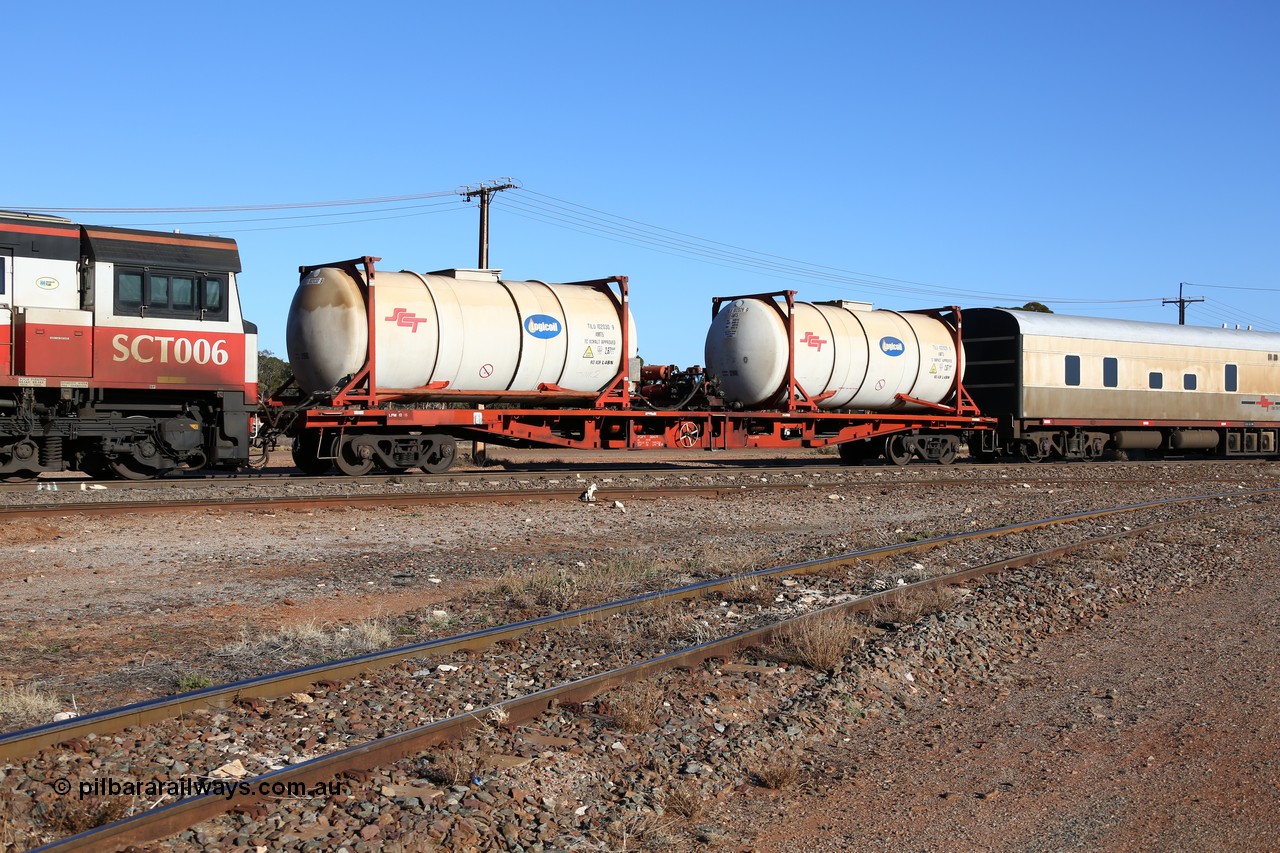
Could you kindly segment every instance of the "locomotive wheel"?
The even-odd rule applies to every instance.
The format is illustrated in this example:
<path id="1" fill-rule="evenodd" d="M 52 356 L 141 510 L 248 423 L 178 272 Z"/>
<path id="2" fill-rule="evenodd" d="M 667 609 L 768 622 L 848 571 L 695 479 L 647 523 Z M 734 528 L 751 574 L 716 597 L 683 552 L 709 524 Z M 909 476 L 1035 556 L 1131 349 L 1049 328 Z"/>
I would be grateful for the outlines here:
<path id="1" fill-rule="evenodd" d="M 85 453 L 78 463 L 78 470 L 95 480 L 110 479 L 114 476 L 106 457 L 99 452 Z"/>
<path id="2" fill-rule="evenodd" d="M 131 456 L 122 456 L 109 462 L 108 467 L 115 475 L 122 479 L 138 481 L 153 479 L 162 474 L 159 470 L 145 465 Z"/>
<path id="3" fill-rule="evenodd" d="M 430 460 L 422 466 L 423 470 L 429 473 L 442 473 L 452 466 L 456 458 L 456 442 L 451 436 L 436 436 L 435 449 Z"/>
<path id="4" fill-rule="evenodd" d="M 333 463 L 331 459 L 321 458 L 320 447 L 321 440 L 318 433 L 305 433 L 294 438 L 291 454 L 293 461 L 298 470 L 304 474 L 311 476 L 318 476 L 327 473 L 331 468 Z"/>
<path id="5" fill-rule="evenodd" d="M 374 461 L 372 457 L 362 458 L 352 443 L 350 439 L 344 439 L 341 444 L 336 455 L 335 464 L 342 473 L 349 476 L 362 476 L 368 473 L 374 466 Z"/>
<path id="6" fill-rule="evenodd" d="M 885 443 L 885 456 L 892 463 L 897 466 L 905 466 L 911 461 L 912 455 L 911 451 L 907 447 L 903 435 L 893 435 L 886 438 Z"/>

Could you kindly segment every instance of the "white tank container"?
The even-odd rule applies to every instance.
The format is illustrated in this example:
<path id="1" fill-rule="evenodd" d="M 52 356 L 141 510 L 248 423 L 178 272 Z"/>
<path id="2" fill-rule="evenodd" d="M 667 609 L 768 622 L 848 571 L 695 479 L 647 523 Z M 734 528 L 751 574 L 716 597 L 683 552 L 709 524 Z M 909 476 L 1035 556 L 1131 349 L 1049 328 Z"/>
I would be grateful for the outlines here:
<path id="1" fill-rule="evenodd" d="M 921 407 L 900 403 L 895 395 L 902 394 L 931 403 L 950 404 L 957 376 L 963 370 L 952 327 L 927 315 L 874 310 L 866 303 L 796 303 L 794 310 L 795 381 L 813 398 L 834 391 L 817 405 L 824 409 L 908 410 Z M 778 404 L 784 400 L 788 352 L 784 304 L 749 298 L 735 300 L 723 306 L 714 318 L 706 338 L 705 355 L 709 372 L 718 378 L 726 400 L 747 407 Z"/>
<path id="2" fill-rule="evenodd" d="M 529 392 L 529 398 L 537 398 L 539 384 L 550 384 L 588 395 L 599 392 L 617 375 L 624 356 L 617 304 L 606 294 L 587 286 L 500 280 L 500 270 L 450 270 L 428 274 L 377 271 L 374 280 L 376 316 L 376 374 L 378 389 L 415 389 L 445 381 L 447 392 L 463 391 L 481 402 L 492 391 Z M 361 285 L 342 269 L 326 267 L 311 271 L 301 281 L 290 308 L 286 330 L 289 359 L 300 386 L 307 392 L 327 391 L 364 366 L 368 350 L 368 313 Z M 628 315 L 630 358 L 637 348 L 633 319 Z M 425 389 L 414 397 L 429 400 L 433 394 Z"/>

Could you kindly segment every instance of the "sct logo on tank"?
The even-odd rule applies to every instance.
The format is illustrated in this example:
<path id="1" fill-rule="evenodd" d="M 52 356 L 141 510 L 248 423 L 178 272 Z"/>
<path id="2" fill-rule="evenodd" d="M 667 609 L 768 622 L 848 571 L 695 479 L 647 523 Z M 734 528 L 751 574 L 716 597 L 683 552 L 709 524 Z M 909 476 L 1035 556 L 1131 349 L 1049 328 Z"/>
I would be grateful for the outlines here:
<path id="1" fill-rule="evenodd" d="M 138 363 L 181 364 L 193 363 L 202 365 L 211 363 L 218 366 L 227 364 L 229 357 L 226 340 L 191 339 L 177 336 L 139 335 L 130 340 L 128 334 L 122 333 L 114 336 L 112 343 L 114 351 L 112 361 L 119 362 L 133 361 Z"/>
<path id="2" fill-rule="evenodd" d="M 879 346 L 882 352 L 888 356 L 895 357 L 902 355 L 905 350 L 905 345 L 900 339 L 890 336 L 885 336 L 880 339 Z"/>
<path id="3" fill-rule="evenodd" d="M 548 339 L 556 337 L 562 331 L 562 324 L 558 319 L 544 314 L 535 314 L 528 317 L 524 323 L 525 330 L 534 337 L 542 339 Z"/>
<path id="4" fill-rule="evenodd" d="M 55 278 L 47 276 L 36 279 L 35 285 L 42 290 L 53 290 L 59 287 L 59 281 Z"/>

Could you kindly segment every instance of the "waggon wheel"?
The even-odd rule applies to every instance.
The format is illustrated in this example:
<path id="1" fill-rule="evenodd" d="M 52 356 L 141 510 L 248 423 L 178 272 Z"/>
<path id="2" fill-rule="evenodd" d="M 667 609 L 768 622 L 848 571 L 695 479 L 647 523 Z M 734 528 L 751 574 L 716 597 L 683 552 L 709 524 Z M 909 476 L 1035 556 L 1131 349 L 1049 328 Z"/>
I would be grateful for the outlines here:
<path id="1" fill-rule="evenodd" d="M 886 438 L 885 443 L 885 457 L 896 466 L 905 466 L 911 461 L 912 455 L 911 451 L 907 447 L 903 435 L 893 435 Z"/>
<path id="2" fill-rule="evenodd" d="M 845 465 L 858 465 L 865 461 L 868 457 L 870 449 L 864 441 L 858 440 L 841 443 L 837 447 L 841 463 Z"/>
<path id="3" fill-rule="evenodd" d="M 434 450 L 429 461 L 422 466 L 423 470 L 430 473 L 442 473 L 447 470 L 453 465 L 456 458 L 456 442 L 451 436 L 436 436 Z"/>
<path id="4" fill-rule="evenodd" d="M 32 481 L 37 477 L 39 472 L 33 471 L 13 471 L 0 476 L 0 481 L 7 483 L 20 483 Z"/>
<path id="5" fill-rule="evenodd" d="M 949 439 L 941 451 L 936 461 L 941 465 L 951 465 L 956 461 L 958 454 L 958 443 L 953 439 Z"/>
<path id="6" fill-rule="evenodd" d="M 349 476 L 362 476 L 368 473 L 374 466 L 374 460 L 371 455 L 367 458 L 360 455 L 359 449 L 353 445 L 352 440 L 348 438 L 343 440 L 336 455 L 335 462 L 341 472 Z M 371 447 L 365 449 L 371 451 Z"/>
<path id="7" fill-rule="evenodd" d="M 1020 443 L 1019 450 L 1020 454 L 1024 461 L 1031 463 L 1037 463 L 1042 461 L 1047 457 L 1041 451 L 1037 443 L 1032 440 L 1024 440 Z"/>

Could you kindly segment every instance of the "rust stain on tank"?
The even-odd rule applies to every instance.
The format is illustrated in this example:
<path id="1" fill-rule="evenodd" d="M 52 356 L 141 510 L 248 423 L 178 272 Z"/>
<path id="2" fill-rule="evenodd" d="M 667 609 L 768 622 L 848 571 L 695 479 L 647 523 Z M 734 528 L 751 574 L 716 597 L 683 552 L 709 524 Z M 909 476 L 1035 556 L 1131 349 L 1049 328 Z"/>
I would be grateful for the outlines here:
<path id="1" fill-rule="evenodd" d="M 324 308 L 356 309 L 364 306 L 360 290 L 349 276 L 338 270 L 328 269 L 311 273 L 308 277 L 308 283 L 297 290 L 297 308 L 307 313 Z M 322 281 L 313 284 L 309 282 L 318 276 L 322 276 Z"/>

